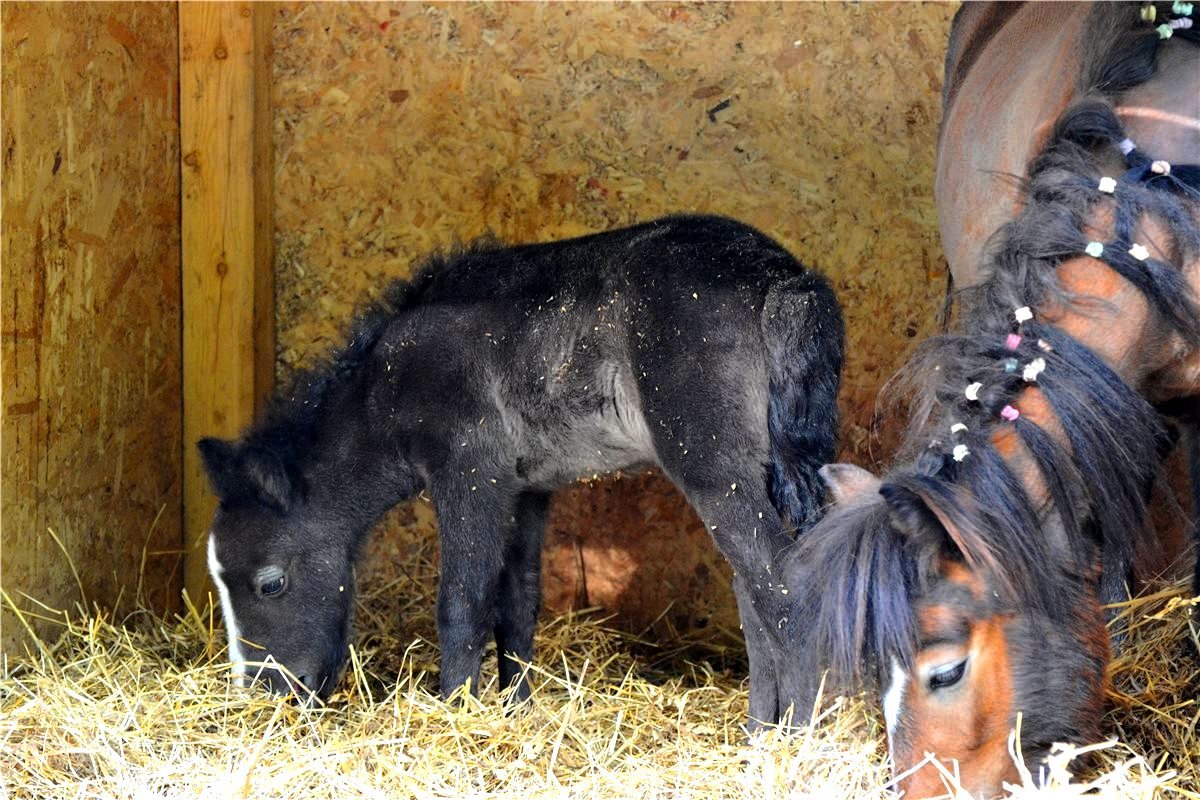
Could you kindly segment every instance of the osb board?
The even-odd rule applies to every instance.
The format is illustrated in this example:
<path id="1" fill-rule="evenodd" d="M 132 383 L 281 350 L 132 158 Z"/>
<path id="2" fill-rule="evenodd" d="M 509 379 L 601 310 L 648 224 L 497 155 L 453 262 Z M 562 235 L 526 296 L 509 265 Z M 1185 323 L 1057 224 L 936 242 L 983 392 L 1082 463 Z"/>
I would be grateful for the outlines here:
<path id="1" fill-rule="evenodd" d="M 917 341 L 931 332 L 947 281 L 935 223 L 932 190 L 942 59 L 954 6 L 902 4 L 755 4 L 727 5 L 496 4 L 492 5 L 289 5 L 278 8 L 274 32 L 277 271 L 279 370 L 283 375 L 331 347 L 355 304 L 432 249 L 490 231 L 511 242 L 546 240 L 609 228 L 677 211 L 721 212 L 759 226 L 833 279 L 848 320 L 848 354 L 842 404 L 844 456 L 864 464 L 886 458 L 891 442 L 870 442 L 868 435 L 879 390 Z M 546 595 L 551 608 L 594 602 L 619 611 L 624 624 L 637 629 L 672 603 L 673 622 L 689 627 L 719 608 L 730 623 L 727 573 L 697 518 L 663 478 L 625 479 L 570 491 L 557 500 L 548 535 Z M 431 514 L 424 512 L 401 532 L 401 537 L 430 536 Z"/>
<path id="2" fill-rule="evenodd" d="M 36 608 L 24 595 L 56 608 L 71 608 L 80 598 L 74 568 L 87 599 L 107 607 L 138 594 L 159 608 L 173 605 L 178 592 L 180 528 L 180 361 L 176 9 L 173 4 L 3 4 L 3 168 L 2 437 L 0 585 L 20 606 Z M 6 609 L 1 637 L 6 650 L 18 642 L 19 626 Z M 66 554 L 47 531 L 55 531 Z"/>

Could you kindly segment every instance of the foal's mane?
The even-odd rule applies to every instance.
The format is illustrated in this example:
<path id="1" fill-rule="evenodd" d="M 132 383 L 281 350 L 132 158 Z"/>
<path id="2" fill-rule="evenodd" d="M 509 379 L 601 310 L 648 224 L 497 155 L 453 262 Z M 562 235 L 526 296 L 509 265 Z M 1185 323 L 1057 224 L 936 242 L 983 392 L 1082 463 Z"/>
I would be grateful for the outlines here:
<path id="1" fill-rule="evenodd" d="M 410 279 L 398 278 L 389 283 L 378 298 L 363 305 L 348 326 L 344 344 L 310 367 L 297 371 L 288 382 L 274 392 L 260 418 L 245 432 L 244 439 L 248 445 L 268 450 L 290 470 L 298 468 L 315 444 L 319 425 L 329 416 L 331 402 L 354 383 L 389 325 L 406 312 L 426 301 L 430 289 L 438 278 L 464 259 L 494 249 L 498 243 L 492 236 L 486 236 L 467 244 L 456 244 L 447 251 L 431 255 L 416 267 Z"/>
<path id="2" fill-rule="evenodd" d="M 1160 38 L 1152 26 L 1139 21 L 1139 7 L 1098 4 L 1085 27 L 1077 99 L 1059 116 L 1044 148 L 1032 161 L 1022 182 L 1024 209 L 990 239 L 985 282 L 959 294 L 958 330 L 927 341 L 903 373 L 903 383 L 919 393 L 901 465 L 884 478 L 883 493 L 905 492 L 919 499 L 944 524 L 961 555 L 1015 606 L 1035 609 L 1070 626 L 1097 547 L 1104 548 L 1106 571 L 1130 565 L 1150 486 L 1172 441 L 1161 415 L 1084 344 L 1037 318 L 1037 309 L 1048 303 L 1087 309 L 1087 299 L 1068 296 L 1054 274 L 1059 263 L 1083 254 L 1089 240 L 1083 228 L 1098 205 L 1106 202 L 1113 215 L 1114 238 L 1104 243 L 1103 261 L 1145 295 L 1150 305 L 1189 345 L 1200 346 L 1200 309 L 1186 280 L 1172 264 L 1129 256 L 1137 218 L 1149 214 L 1172 231 L 1171 260 L 1181 263 L 1200 251 L 1200 232 L 1187 207 L 1200 199 L 1200 167 L 1172 164 L 1168 176 L 1151 171 L 1151 156 L 1136 149 L 1122 156 L 1124 131 L 1114 111 L 1115 98 L 1154 75 Z M 912 607 L 938 554 L 928 543 L 910 541 L 894 529 L 883 497 L 871 497 L 837 508 L 807 533 L 785 557 L 809 576 L 796 590 L 803 613 L 797 631 L 811 645 L 806 649 L 841 685 L 862 679 L 864 667 L 886 671 L 892 658 L 911 665 L 916 639 Z M 1044 535 L 1044 518 L 991 439 L 1001 425 L 1010 427 L 1041 473 L 1066 541 Z M 1065 446 L 1025 416 L 1006 422 L 999 415 L 1028 384 L 1007 360 L 1015 358 L 1020 366 L 1042 357 L 1047 363 L 1036 384 L 1065 433 Z M 1098 192 L 1098 180 L 1106 174 L 1121 176 L 1114 196 Z M 1028 305 L 1034 318 L 1019 325 L 1013 311 Z M 968 400 L 964 388 L 980 382 L 977 400 Z M 1196 30 L 1180 30 L 1180 37 L 1197 44 Z M 1005 337 L 1019 331 L 1020 343 L 1010 350 Z M 958 445 L 970 451 L 961 461 L 952 456 Z"/>

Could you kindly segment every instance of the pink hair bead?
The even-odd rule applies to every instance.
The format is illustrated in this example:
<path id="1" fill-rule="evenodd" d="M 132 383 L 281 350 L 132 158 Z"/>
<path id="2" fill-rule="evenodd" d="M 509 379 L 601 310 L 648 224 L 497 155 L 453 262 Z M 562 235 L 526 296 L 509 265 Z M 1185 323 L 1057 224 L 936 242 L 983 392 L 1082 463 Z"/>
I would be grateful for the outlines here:
<path id="1" fill-rule="evenodd" d="M 1012 422 L 1019 418 L 1020 414 L 1019 410 L 1010 405 L 1005 405 L 1000 412 L 1000 416 L 1006 420 Z"/>
<path id="2" fill-rule="evenodd" d="M 1019 334 L 1013 333 L 1009 333 L 1006 338 L 1006 347 L 1010 350 L 1016 350 L 1019 346 L 1023 338 Z"/>

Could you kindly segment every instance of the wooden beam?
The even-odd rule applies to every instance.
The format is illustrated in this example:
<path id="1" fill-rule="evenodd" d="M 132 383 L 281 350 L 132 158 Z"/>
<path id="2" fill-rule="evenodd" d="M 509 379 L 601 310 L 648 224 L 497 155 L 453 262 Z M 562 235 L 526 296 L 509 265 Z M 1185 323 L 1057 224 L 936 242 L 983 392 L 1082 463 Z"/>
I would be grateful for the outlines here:
<path id="1" fill-rule="evenodd" d="M 204 539 L 215 505 L 195 444 L 203 436 L 236 437 L 251 420 L 272 387 L 274 365 L 273 250 L 273 198 L 269 52 L 272 4 L 184 2 L 179 5 L 180 104 L 182 197 L 183 338 L 183 391 L 185 586 L 195 603 L 208 598 Z"/>
<path id="2" fill-rule="evenodd" d="M 74 610 L 76 602 L 106 608 L 110 619 L 122 619 L 138 604 L 163 612 L 176 610 L 181 586 L 180 330 L 178 72 L 176 7 L 166 4 L 100 4 L 0 3 L 0 126 L 4 138 L 0 200 L 4 224 L 0 236 L 0 564 L 0 653 L 18 659 L 35 643 L 23 636 L 27 622 L 48 644 L 63 632 L 50 609 Z"/>

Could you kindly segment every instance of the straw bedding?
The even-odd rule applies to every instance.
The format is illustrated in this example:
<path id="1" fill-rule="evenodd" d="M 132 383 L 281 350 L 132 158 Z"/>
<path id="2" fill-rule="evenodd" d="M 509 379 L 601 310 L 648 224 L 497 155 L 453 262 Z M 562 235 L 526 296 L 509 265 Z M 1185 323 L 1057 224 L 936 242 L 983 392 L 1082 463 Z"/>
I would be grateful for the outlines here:
<path id="1" fill-rule="evenodd" d="M 652 643 L 612 630 L 598 615 L 573 615 L 544 622 L 539 632 L 533 703 L 520 713 L 504 714 L 494 687 L 485 687 L 481 700 L 449 705 L 436 699 L 436 654 L 432 591 L 435 570 L 425 552 L 417 552 L 410 563 L 387 575 L 364 575 L 357 622 L 359 644 L 340 691 L 326 708 L 310 709 L 232 687 L 221 663 L 225 638 L 212 614 L 194 608 L 171 620 L 140 612 L 118 624 L 98 613 L 73 615 L 56 641 L 43 640 L 27 658 L 9 659 L 0 671 L 0 798 L 523 798 L 886 798 L 886 748 L 880 719 L 870 698 L 841 698 L 805 732 L 788 738 L 770 732 L 748 741 L 740 727 L 746 703 L 744 658 L 735 632 L 706 632 L 705 637 Z M 1073 776 L 1061 764 L 1013 789 L 1015 797 L 1200 798 L 1200 709 L 1195 692 L 1200 672 L 1190 650 L 1186 593 L 1181 584 L 1135 600 L 1123 611 L 1131 626 L 1130 643 L 1114 664 L 1114 703 L 1105 727 L 1115 738 L 1093 754 L 1087 767 Z"/>

